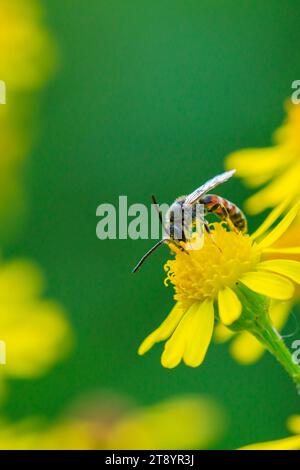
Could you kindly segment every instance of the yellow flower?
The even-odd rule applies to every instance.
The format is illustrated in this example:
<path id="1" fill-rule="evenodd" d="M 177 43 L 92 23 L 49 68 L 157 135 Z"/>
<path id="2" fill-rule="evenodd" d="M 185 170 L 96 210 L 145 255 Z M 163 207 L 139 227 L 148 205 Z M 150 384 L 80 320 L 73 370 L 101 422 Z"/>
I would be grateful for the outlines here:
<path id="1" fill-rule="evenodd" d="M 47 372 L 56 362 L 62 360 L 70 349 L 72 336 L 63 310 L 60 305 L 51 300 L 47 300 L 42 297 L 44 289 L 44 280 L 42 274 L 37 266 L 31 262 L 23 260 L 16 260 L 0 265 L 0 340 L 5 343 L 6 355 L 6 363 L 0 367 L 0 378 L 29 378 L 36 377 Z"/>
<path id="2" fill-rule="evenodd" d="M 41 419 L 27 419 L 16 424 L 9 423 L 5 420 L 0 421 L 0 449 L 3 450 L 91 450 L 95 449 L 94 442 L 89 432 L 87 424 L 76 420 L 65 420 L 57 423 L 51 426 L 46 424 Z"/>
<path id="3" fill-rule="evenodd" d="M 274 134 L 274 145 L 270 147 L 245 149 L 237 151 L 228 156 L 226 160 L 226 168 L 237 168 L 237 175 L 242 178 L 247 185 L 254 188 L 265 185 L 262 189 L 257 192 L 247 200 L 245 207 L 248 213 L 256 214 L 270 207 L 274 207 L 280 203 L 283 197 L 287 197 L 293 200 L 298 200 L 300 195 L 299 175 L 300 173 L 300 105 L 295 105 L 288 103 L 286 107 L 287 117 L 283 125 Z"/>
<path id="4" fill-rule="evenodd" d="M 225 422 L 223 410 L 210 399 L 197 396 L 184 396 L 173 398 L 146 408 L 135 408 L 131 410 L 121 410 L 112 408 L 110 403 L 104 403 L 93 410 L 93 416 L 60 418 L 50 426 L 36 419 L 29 419 L 17 424 L 10 424 L 4 421 L 0 422 L 0 450 L 39 450 L 43 449 L 58 450 L 71 450 L 122 449 L 126 450 L 149 449 L 153 450 L 164 449 L 205 449 L 215 443 L 223 434 Z"/>
<path id="5" fill-rule="evenodd" d="M 53 70 L 55 59 L 54 45 L 43 25 L 41 7 L 38 1 L 34 0 L 0 0 L 0 79 L 6 82 L 7 92 L 30 90 L 38 88 L 48 79 Z"/>
<path id="6" fill-rule="evenodd" d="M 300 107 L 287 102 L 287 117 L 285 123 L 274 134 L 274 146 L 267 148 L 242 150 L 235 152 L 228 157 L 226 163 L 227 167 L 236 166 L 238 174 L 249 187 L 256 187 L 267 183 L 265 187 L 250 197 L 246 203 L 246 210 L 250 213 L 259 213 L 268 207 L 272 207 L 278 204 L 284 195 L 289 202 L 299 198 L 300 192 L 298 181 L 300 166 Z M 264 347 L 251 335 L 246 331 L 237 335 L 232 341 L 230 350 L 234 358 L 242 364 L 251 364 L 260 358 L 264 351 Z M 299 261 L 300 257 L 296 252 L 289 253 L 289 249 L 299 243 L 300 223 L 298 218 L 288 229 L 275 246 L 280 249 L 279 253 L 273 253 L 269 258 L 276 256 Z M 285 325 L 294 305 L 299 299 L 299 289 L 296 289 L 293 299 L 287 302 L 272 302 L 270 313 L 274 326 L 280 331 Z M 222 325 L 218 325 L 216 332 L 216 339 L 221 342 L 231 338 L 235 334 Z M 280 250 L 286 248 L 285 254 Z"/>
<path id="7" fill-rule="evenodd" d="M 266 255 L 274 250 L 273 246 L 286 231 L 297 215 L 299 205 L 294 206 L 272 230 L 267 233 L 284 210 L 286 204 L 282 204 L 271 212 L 257 231 L 251 235 L 227 231 L 221 223 L 214 224 L 213 241 L 207 234 L 202 250 L 190 250 L 188 256 L 180 251 L 174 258 L 166 263 L 167 281 L 174 285 L 176 303 L 169 315 L 161 325 L 143 341 L 139 349 L 139 354 L 144 354 L 157 342 L 167 340 L 161 359 L 163 367 L 174 368 L 183 360 L 187 366 L 196 367 L 203 362 L 213 334 L 215 313 L 217 314 L 222 324 L 231 327 L 241 318 L 245 301 L 245 289 L 269 299 L 284 301 L 291 299 L 295 289 L 293 282 L 300 283 L 300 263 L 293 260 L 281 259 L 265 260 Z M 296 253 L 300 253 L 300 245 L 292 248 Z"/>
<path id="8" fill-rule="evenodd" d="M 288 437 L 282 439 L 266 442 L 248 445 L 240 449 L 243 450 L 300 450 L 300 415 L 295 415 L 290 417 L 288 421 L 287 426 L 291 433 L 296 435 Z"/>
<path id="9" fill-rule="evenodd" d="M 23 164 L 31 147 L 34 136 L 34 122 L 36 111 L 36 100 L 33 100 L 33 92 L 40 89 L 54 72 L 56 58 L 56 49 L 49 33 L 44 27 L 41 6 L 39 0 L 0 0 L 0 80 L 5 82 L 7 99 L 5 105 L 0 105 L 0 139 L 1 143 L 0 164 L 0 220 L 6 222 L 2 224 L 1 239 L 3 239 L 22 224 L 22 218 L 26 208 L 26 199 L 23 188 L 24 170 Z"/>
<path id="10" fill-rule="evenodd" d="M 177 397 L 147 408 L 134 411 L 121 419 L 113 430 L 106 444 L 106 448 L 111 449 L 151 449 L 155 450 L 162 449 L 206 449 L 219 438 L 223 431 L 224 423 L 224 417 L 222 412 L 216 404 L 209 399 L 195 396 L 189 397 Z"/>

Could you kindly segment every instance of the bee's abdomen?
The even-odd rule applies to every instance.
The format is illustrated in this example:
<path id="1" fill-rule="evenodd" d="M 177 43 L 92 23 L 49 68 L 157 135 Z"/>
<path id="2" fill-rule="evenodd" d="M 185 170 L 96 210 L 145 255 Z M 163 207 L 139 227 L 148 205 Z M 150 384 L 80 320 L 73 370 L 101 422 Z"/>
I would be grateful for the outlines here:
<path id="1" fill-rule="evenodd" d="M 247 232 L 247 220 L 245 216 L 238 206 L 228 200 L 216 195 L 211 195 L 209 194 L 202 197 L 200 201 L 204 206 L 207 212 L 216 214 L 219 217 L 224 220 L 227 218 L 229 218 L 233 225 L 240 231 L 244 233 Z"/>

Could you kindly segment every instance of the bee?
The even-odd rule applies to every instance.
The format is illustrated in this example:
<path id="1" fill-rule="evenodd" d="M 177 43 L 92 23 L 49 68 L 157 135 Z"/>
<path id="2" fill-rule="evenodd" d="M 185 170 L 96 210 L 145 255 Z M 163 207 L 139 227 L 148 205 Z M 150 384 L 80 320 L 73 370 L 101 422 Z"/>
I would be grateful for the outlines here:
<path id="1" fill-rule="evenodd" d="M 233 203 L 228 200 L 216 195 L 207 193 L 216 187 L 230 179 L 237 170 L 230 170 L 212 178 L 188 195 L 178 197 L 171 205 L 166 215 L 166 221 L 163 221 L 156 199 L 153 195 L 152 200 L 158 211 L 160 220 L 165 232 L 163 239 L 157 242 L 141 259 L 132 271 L 134 273 L 139 269 L 147 258 L 151 254 L 160 246 L 164 243 L 168 244 L 172 244 L 182 251 L 186 251 L 180 243 L 188 241 L 186 237 L 186 222 L 184 219 L 184 210 L 189 209 L 192 213 L 190 222 L 194 224 L 198 215 L 196 209 L 197 203 L 203 205 L 204 209 L 204 217 L 200 216 L 206 232 L 213 237 L 209 224 L 205 218 L 208 214 L 214 214 L 227 223 L 230 228 L 238 232 L 247 233 L 247 220 L 243 212 Z"/>

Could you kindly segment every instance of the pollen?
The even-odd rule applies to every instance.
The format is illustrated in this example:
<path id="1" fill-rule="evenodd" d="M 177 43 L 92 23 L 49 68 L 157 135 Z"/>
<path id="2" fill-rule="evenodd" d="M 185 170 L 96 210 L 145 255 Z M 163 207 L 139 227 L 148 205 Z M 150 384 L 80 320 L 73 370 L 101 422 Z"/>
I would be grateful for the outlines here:
<path id="1" fill-rule="evenodd" d="M 253 270 L 259 261 L 261 255 L 249 235 L 242 234 L 241 232 L 227 231 L 225 227 L 221 223 L 216 223 L 211 225 L 212 235 L 204 233 L 204 243 L 202 249 L 189 250 L 188 254 L 184 252 L 177 252 L 174 259 L 168 261 L 165 265 L 165 270 L 167 274 L 164 285 L 173 284 L 175 292 L 174 296 L 175 300 L 186 303 L 216 298 L 220 290 L 226 287 L 234 288 L 239 279 L 246 273 Z"/>

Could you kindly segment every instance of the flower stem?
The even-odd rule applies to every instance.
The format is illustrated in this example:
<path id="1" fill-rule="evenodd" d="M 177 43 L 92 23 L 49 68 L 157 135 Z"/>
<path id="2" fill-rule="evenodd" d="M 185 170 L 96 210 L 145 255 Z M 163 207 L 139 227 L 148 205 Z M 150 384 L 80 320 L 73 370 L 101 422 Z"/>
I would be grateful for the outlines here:
<path id="1" fill-rule="evenodd" d="M 297 386 L 300 393 L 300 367 L 293 360 L 292 355 L 285 344 L 282 338 L 275 328 L 267 317 L 264 318 L 260 318 L 257 324 L 256 329 L 255 327 L 251 329 L 251 333 L 261 342 L 278 361 L 286 371 L 291 377 Z"/>
<path id="2" fill-rule="evenodd" d="M 300 395 L 300 367 L 294 361 L 291 353 L 285 344 L 282 338 L 273 325 L 269 315 L 269 302 L 267 298 L 252 291 L 242 285 L 238 285 L 238 294 L 243 306 L 242 317 L 229 327 L 236 332 L 247 331 L 253 335 L 277 360 L 294 381 Z"/>

